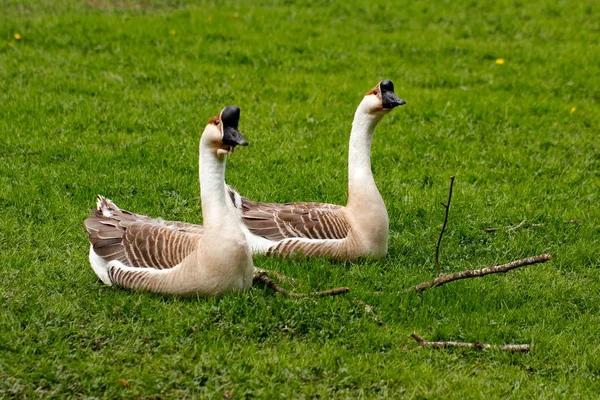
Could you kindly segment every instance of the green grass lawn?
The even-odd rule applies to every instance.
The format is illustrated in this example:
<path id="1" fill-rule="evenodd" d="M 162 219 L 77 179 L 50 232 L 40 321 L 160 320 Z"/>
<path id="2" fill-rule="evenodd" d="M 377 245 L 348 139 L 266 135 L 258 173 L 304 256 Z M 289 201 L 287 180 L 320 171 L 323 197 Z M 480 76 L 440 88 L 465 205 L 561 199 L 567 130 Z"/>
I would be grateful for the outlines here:
<path id="1" fill-rule="evenodd" d="M 370 1 L 318 2 L 308 6 L 288 1 L 255 1 L 217 6 L 176 1 L 4 1 L 0 3 L 0 319 L 0 397 L 245 398 L 597 398 L 600 392 L 600 67 L 598 3 L 594 1 L 413 2 Z M 373 146 L 373 170 L 390 216 L 389 256 L 385 260 L 346 262 L 255 257 L 255 265 L 297 277 L 297 292 L 347 285 L 353 290 L 345 296 L 316 299 L 286 299 L 262 287 L 216 299 L 167 298 L 101 286 L 88 263 L 88 240 L 83 223 L 99 192 L 131 212 L 201 223 L 197 164 L 199 135 L 209 118 L 231 103 L 242 108 L 241 131 L 251 144 L 228 159 L 227 180 L 243 194 L 259 201 L 320 201 L 346 203 L 347 146 L 353 113 L 365 92 L 384 78 L 391 79 L 407 105 L 391 112 L 378 126 Z M 444 272 L 477 268 L 550 251 L 553 261 L 503 274 L 452 283 L 420 294 L 405 292 L 405 288 L 436 276 L 433 258 L 451 175 L 456 175 L 453 202 L 440 256 Z M 439 350 L 419 348 L 409 335 L 415 330 L 429 340 L 481 341 L 492 344 L 531 343 L 530 354 L 512 354 L 499 351 Z M 526 218 L 524 229 L 486 233 L 484 227 L 512 227 Z M 372 306 L 385 325 L 379 326 L 358 299 Z"/>

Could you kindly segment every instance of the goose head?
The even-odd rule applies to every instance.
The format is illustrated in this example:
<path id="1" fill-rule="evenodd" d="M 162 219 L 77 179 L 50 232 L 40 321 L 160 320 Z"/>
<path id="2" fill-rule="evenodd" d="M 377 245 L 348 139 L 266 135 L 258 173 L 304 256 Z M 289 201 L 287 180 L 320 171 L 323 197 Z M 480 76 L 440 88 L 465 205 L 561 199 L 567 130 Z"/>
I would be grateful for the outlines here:
<path id="1" fill-rule="evenodd" d="M 380 83 L 368 92 L 363 100 L 363 103 L 367 110 L 371 114 L 384 114 L 396 107 L 406 104 L 406 102 L 397 96 L 394 91 L 394 85 L 392 81 L 386 79 L 381 81 Z"/>
<path id="2" fill-rule="evenodd" d="M 219 155 L 227 155 L 233 153 L 235 146 L 239 145 L 243 146 L 247 146 L 248 142 L 244 139 L 238 129 L 238 124 L 240 116 L 240 109 L 236 106 L 227 106 L 217 115 L 211 118 L 208 123 L 202 136 L 205 142 L 212 149 Z"/>

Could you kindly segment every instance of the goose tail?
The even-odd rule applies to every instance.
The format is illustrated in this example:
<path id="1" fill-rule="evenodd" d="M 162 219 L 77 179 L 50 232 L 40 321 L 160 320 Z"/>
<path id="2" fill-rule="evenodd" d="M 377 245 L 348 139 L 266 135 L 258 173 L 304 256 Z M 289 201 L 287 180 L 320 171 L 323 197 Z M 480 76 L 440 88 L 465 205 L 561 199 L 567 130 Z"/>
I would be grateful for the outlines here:
<path id="1" fill-rule="evenodd" d="M 122 250 L 121 239 L 124 232 L 118 228 L 118 221 L 111 219 L 117 215 L 121 217 L 122 211 L 115 203 L 101 195 L 98 195 L 96 203 L 96 209 L 89 209 L 92 217 L 85 220 L 84 223 L 87 231 L 90 244 L 89 261 L 94 271 L 103 283 L 108 285 L 112 285 L 108 272 L 108 263 L 113 258 L 117 258 Z"/>
<path id="2" fill-rule="evenodd" d="M 101 217 L 99 216 L 109 217 L 113 216 L 113 214 L 121 210 L 112 200 L 108 199 L 101 195 L 98 195 L 96 203 L 97 207 L 96 210 L 90 210 L 92 216 Z"/>

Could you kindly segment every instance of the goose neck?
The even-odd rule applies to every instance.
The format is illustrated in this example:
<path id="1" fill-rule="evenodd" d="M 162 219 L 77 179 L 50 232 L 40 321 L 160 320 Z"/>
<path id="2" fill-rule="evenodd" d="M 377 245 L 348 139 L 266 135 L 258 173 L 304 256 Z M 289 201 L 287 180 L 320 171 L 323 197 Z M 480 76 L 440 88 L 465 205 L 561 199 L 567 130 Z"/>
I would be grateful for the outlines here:
<path id="1" fill-rule="evenodd" d="M 225 188 L 225 176 L 226 156 L 222 155 L 217 155 L 215 151 L 204 144 L 201 139 L 200 148 L 199 173 L 200 177 L 200 186 L 203 220 L 203 224 L 207 230 L 214 226 L 219 226 L 227 222 L 227 218 L 230 213 L 227 203 Z"/>
<path id="2" fill-rule="evenodd" d="M 371 148 L 375 129 L 378 123 L 384 115 L 374 114 L 364 111 L 360 105 L 355 114 L 350 137 L 348 166 L 349 164 L 349 183 L 352 187 L 353 183 L 360 184 L 366 179 L 372 178 L 371 161 Z"/>

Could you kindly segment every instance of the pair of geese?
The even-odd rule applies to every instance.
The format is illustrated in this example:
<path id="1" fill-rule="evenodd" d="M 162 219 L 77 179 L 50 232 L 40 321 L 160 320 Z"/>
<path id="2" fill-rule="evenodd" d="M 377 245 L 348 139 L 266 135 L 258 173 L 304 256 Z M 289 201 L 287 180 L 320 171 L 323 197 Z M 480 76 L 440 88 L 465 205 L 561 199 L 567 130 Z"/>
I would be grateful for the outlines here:
<path id="1" fill-rule="evenodd" d="M 98 195 L 97 208 L 85 222 L 91 247 L 89 259 L 93 269 L 104 284 L 165 294 L 180 295 L 219 296 L 228 292 L 248 289 L 252 284 L 255 271 L 251 254 L 276 254 L 284 256 L 300 253 L 309 256 L 323 256 L 340 260 L 353 259 L 361 256 L 386 257 L 388 237 L 388 217 L 386 208 L 372 175 L 370 153 L 375 128 L 384 115 L 397 106 L 405 104 L 394 92 L 393 82 L 384 79 L 364 96 L 355 113 L 350 136 L 348 198 L 347 206 L 308 202 L 280 204 L 255 202 L 245 198 L 225 183 L 225 157 L 233 152 L 235 146 L 248 144 L 237 129 L 241 110 L 234 106 L 228 106 L 210 120 L 202 133 L 199 148 L 199 168 L 203 226 L 180 222 L 155 219 L 120 209 L 110 200 Z"/>

